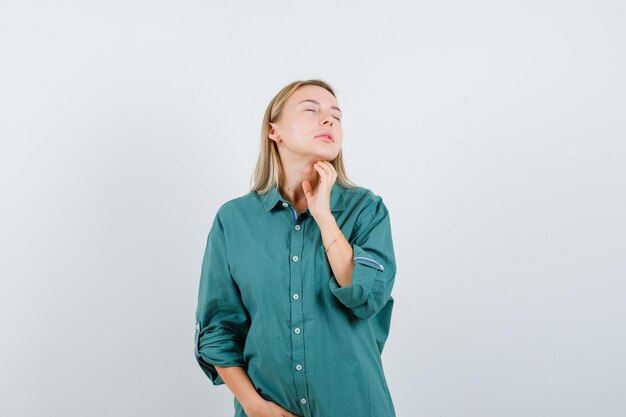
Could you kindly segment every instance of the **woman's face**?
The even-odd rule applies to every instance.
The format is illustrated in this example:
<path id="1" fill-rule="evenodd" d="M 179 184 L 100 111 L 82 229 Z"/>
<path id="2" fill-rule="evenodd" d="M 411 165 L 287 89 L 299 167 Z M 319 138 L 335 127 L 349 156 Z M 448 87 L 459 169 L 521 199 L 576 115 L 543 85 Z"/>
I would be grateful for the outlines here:
<path id="1" fill-rule="evenodd" d="M 309 159 L 312 163 L 318 160 L 333 161 L 340 151 L 343 139 L 343 129 L 341 123 L 342 114 L 335 98 L 330 92 L 323 88 L 315 85 L 305 85 L 296 90 L 285 103 L 284 107 L 278 121 L 270 124 L 269 138 L 276 141 L 282 139 L 284 147 L 279 147 L 279 152 L 289 152 Z M 322 134 L 328 134 L 332 135 L 332 140 L 322 137 L 315 137 Z"/>

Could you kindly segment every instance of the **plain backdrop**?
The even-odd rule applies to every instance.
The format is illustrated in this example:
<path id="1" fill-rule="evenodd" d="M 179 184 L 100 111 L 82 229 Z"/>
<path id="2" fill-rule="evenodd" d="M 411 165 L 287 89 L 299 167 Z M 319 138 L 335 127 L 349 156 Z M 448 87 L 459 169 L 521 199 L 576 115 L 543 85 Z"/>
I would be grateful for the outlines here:
<path id="1" fill-rule="evenodd" d="M 270 99 L 285 85 L 298 79 L 321 78 L 335 87 L 344 115 L 344 152 L 349 178 L 382 196 L 390 211 L 398 267 L 392 328 L 382 359 L 398 417 L 481 417 L 626 416 L 626 122 L 626 7 L 622 1 L 451 1 L 420 3 L 406 1 L 224 2 L 202 1 L 0 1 L 0 415 L 10 417 L 77 416 L 233 416 L 233 397 L 227 386 L 214 387 L 196 363 L 193 352 L 195 313 L 201 261 L 211 221 L 221 203 L 247 193 L 259 147 L 262 116 Z"/>

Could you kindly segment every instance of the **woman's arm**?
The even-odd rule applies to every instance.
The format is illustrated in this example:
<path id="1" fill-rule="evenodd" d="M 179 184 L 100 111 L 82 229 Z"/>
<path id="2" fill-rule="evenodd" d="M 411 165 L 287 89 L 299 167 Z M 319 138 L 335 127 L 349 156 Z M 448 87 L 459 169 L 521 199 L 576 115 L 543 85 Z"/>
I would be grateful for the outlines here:
<path id="1" fill-rule="evenodd" d="M 396 265 L 389 213 L 381 197 L 377 195 L 368 208 L 364 209 L 357 220 L 349 243 L 342 237 L 329 249 L 327 256 L 333 272 L 329 285 L 331 292 L 358 317 L 368 319 L 374 316 L 391 301 L 391 294 L 395 279 L 396 271 Z M 353 264 L 349 270 L 346 264 L 351 261 L 348 256 L 351 252 Z M 332 222 L 328 221 L 324 227 L 334 230 Z"/>
<path id="2" fill-rule="evenodd" d="M 226 367 L 215 365 L 215 367 L 222 379 L 241 404 L 244 410 L 254 408 L 255 402 L 264 401 L 264 400 L 258 393 L 244 368 L 238 366 Z"/>
<path id="3" fill-rule="evenodd" d="M 334 276 L 338 283 L 342 287 L 351 286 L 354 267 L 353 258 L 353 251 L 352 247 L 339 228 L 333 215 L 329 214 L 316 221 L 320 230 L 323 243 Z"/>

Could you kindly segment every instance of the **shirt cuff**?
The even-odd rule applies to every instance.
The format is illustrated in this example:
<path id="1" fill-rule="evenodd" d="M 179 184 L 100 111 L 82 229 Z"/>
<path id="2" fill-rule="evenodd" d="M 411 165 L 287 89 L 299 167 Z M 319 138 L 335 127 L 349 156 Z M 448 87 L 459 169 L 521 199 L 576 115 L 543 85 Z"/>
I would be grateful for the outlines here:
<path id="1" fill-rule="evenodd" d="M 195 356 L 198 364 L 214 385 L 221 385 L 225 383 L 217 371 L 214 365 L 226 367 L 239 366 L 246 369 L 246 367 L 240 347 L 239 343 L 233 340 L 233 336 L 222 334 L 216 334 L 206 335 L 202 338 L 199 337 L 199 325 L 196 323 L 195 352 Z"/>
<path id="2" fill-rule="evenodd" d="M 352 285 L 341 287 L 333 275 L 329 282 L 330 290 L 338 300 L 347 307 L 352 309 L 364 304 L 378 285 L 384 285 L 384 280 L 383 276 L 384 266 L 372 255 L 356 244 L 352 244 L 354 256 L 353 255 L 354 269 L 352 275 Z"/>

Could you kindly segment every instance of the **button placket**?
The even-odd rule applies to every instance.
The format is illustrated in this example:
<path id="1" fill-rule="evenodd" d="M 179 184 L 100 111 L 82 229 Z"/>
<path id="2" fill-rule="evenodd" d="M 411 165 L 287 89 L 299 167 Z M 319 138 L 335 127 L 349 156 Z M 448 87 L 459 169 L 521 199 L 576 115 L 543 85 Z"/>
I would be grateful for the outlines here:
<path id="1" fill-rule="evenodd" d="M 291 328 L 292 358 L 294 377 L 296 392 L 302 404 L 306 404 L 306 398 L 308 395 L 308 390 L 306 378 L 306 373 L 302 372 L 304 368 L 305 360 L 304 327 L 304 298 L 301 299 L 303 281 L 301 264 L 306 233 L 306 223 L 307 219 L 304 215 L 300 222 L 296 217 L 296 213 L 294 209 L 288 205 L 292 210 L 294 214 L 294 223 L 292 223 L 290 245 L 290 290 L 291 298 L 290 302 L 291 318 Z"/>

